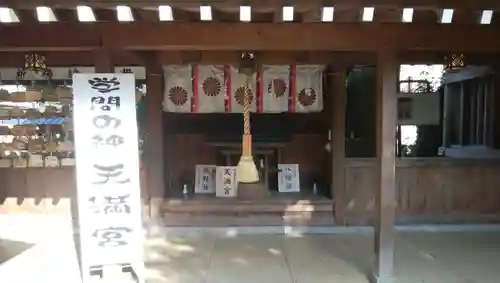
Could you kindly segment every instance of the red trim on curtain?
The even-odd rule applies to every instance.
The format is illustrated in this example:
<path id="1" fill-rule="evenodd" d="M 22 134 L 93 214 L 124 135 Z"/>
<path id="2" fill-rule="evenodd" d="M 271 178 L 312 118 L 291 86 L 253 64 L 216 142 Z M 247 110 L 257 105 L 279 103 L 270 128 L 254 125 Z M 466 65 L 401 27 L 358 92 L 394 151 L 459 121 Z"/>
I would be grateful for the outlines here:
<path id="1" fill-rule="evenodd" d="M 260 66 L 257 70 L 257 80 L 256 84 L 257 92 L 256 90 L 257 96 L 257 113 L 263 113 L 263 88 L 262 84 L 263 84 L 262 78 L 263 76 L 261 67 Z"/>
<path id="2" fill-rule="evenodd" d="M 295 112 L 295 103 L 296 83 L 296 65 L 294 64 L 293 63 L 290 67 L 290 81 L 289 100 L 289 112 Z"/>
<path id="3" fill-rule="evenodd" d="M 198 99 L 198 64 L 193 64 L 192 66 L 193 80 L 192 78 L 193 92 L 193 96 L 191 108 L 191 112 L 193 113 L 197 113 Z"/>
<path id="4" fill-rule="evenodd" d="M 231 70 L 229 65 L 225 65 L 224 67 L 225 79 L 225 111 L 226 113 L 230 113 L 231 111 Z"/>

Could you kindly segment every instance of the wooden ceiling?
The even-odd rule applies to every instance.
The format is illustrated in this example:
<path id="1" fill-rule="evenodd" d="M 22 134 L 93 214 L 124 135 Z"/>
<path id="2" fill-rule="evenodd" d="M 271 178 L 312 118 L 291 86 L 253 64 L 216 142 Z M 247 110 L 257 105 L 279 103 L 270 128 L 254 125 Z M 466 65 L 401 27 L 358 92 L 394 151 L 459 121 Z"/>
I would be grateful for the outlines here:
<path id="1" fill-rule="evenodd" d="M 240 22 L 239 11 L 241 5 L 250 6 L 252 11 L 252 22 L 281 22 L 283 6 L 294 6 L 294 16 L 293 22 L 321 22 L 322 7 L 334 7 L 334 22 L 360 22 L 365 7 L 371 7 L 375 9 L 374 22 L 401 22 L 403 8 L 413 8 L 413 22 L 424 23 L 437 23 L 444 9 L 453 9 L 453 24 L 478 23 L 482 10 L 500 11 L 500 1 L 494 0 L 397 0 L 213 0 L 203 1 L 189 0 L 185 1 L 181 0 L 160 1 L 156 0 L 24 0 L 0 0 L 0 7 L 7 7 L 12 9 L 18 17 L 21 23 L 32 23 L 37 22 L 36 7 L 48 7 L 52 9 L 59 22 L 78 22 L 76 8 L 81 5 L 91 7 L 98 22 L 117 22 L 116 7 L 120 5 L 130 7 L 135 21 L 155 22 L 159 21 L 158 7 L 168 5 L 172 10 L 173 17 L 175 22 L 200 22 L 200 6 L 211 6 L 213 21 L 218 22 Z M 495 19 L 492 24 L 499 23 Z"/>
<path id="2" fill-rule="evenodd" d="M 47 54 L 59 54 L 53 58 L 73 58 L 72 62 L 90 62 L 96 50 L 107 50 L 108 54 L 115 54 L 115 61 L 133 64 L 142 60 L 134 54 L 144 51 L 154 51 L 160 54 L 163 62 L 216 62 L 236 60 L 238 50 L 261 51 L 269 61 L 320 62 L 326 60 L 342 60 L 347 53 L 351 54 L 349 58 L 361 58 L 363 62 L 372 61 L 374 51 L 386 48 L 395 50 L 413 62 L 441 59 L 444 52 L 466 52 L 470 54 L 491 54 L 500 52 L 500 1 L 496 0 L 269 0 L 210 0 L 206 1 L 156 0 L 22 0 L 0 0 L 0 7 L 11 8 L 20 21 L 16 23 L 0 23 L 0 60 L 9 66 L 14 54 L 28 52 L 41 52 Z M 80 5 L 89 6 L 95 14 L 96 23 L 79 23 L 76 7 Z M 58 21 L 49 23 L 42 23 L 37 19 L 36 8 L 42 6 L 51 8 Z M 119 4 L 131 7 L 133 22 L 118 22 L 116 9 Z M 241 4 L 252 6 L 251 23 L 240 23 L 239 12 Z M 160 21 L 158 5 L 170 5 L 173 16 L 172 21 Z M 282 23 L 282 6 L 294 6 L 294 17 L 292 22 Z M 201 22 L 199 8 L 203 5 L 211 6 L 213 20 Z M 322 22 L 322 7 L 335 7 L 332 22 Z M 443 9 L 454 9 L 451 24 L 439 23 Z M 375 12 L 372 22 L 362 22 L 362 15 L 365 7 L 373 7 Z M 489 24 L 480 24 L 479 19 L 484 11 L 493 11 L 493 21 Z M 413 16 L 410 23 L 401 22 L 404 8 L 413 8 Z M 68 52 L 79 53 L 78 58 Z M 287 55 L 279 57 L 278 53 Z"/>
<path id="3" fill-rule="evenodd" d="M 242 5 L 249 5 L 259 10 L 272 9 L 286 5 L 294 6 L 300 9 L 306 9 L 311 7 L 324 6 L 349 7 L 395 7 L 400 8 L 404 7 L 425 8 L 454 8 L 477 9 L 491 9 L 496 10 L 500 9 L 500 3 L 496 0 L 207 0 L 201 1 L 189 0 L 98 0 L 23 0 L 3 0 L 0 5 L 5 6 L 25 8 L 31 8 L 39 6 L 46 6 L 58 8 L 63 8 L 74 7 L 78 5 L 87 5 L 95 7 L 114 7 L 117 5 L 127 5 L 133 7 L 145 8 L 154 7 L 160 5 L 169 5 L 176 7 L 189 9 L 198 7 L 201 5 L 208 5 L 223 9 L 237 9 Z"/>

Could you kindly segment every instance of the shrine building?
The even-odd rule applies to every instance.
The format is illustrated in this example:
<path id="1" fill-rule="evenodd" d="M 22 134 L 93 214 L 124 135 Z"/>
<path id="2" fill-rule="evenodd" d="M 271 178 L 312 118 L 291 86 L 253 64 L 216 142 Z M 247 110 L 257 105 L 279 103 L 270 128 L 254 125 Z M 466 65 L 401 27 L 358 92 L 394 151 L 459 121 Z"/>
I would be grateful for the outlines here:
<path id="1" fill-rule="evenodd" d="M 393 271 L 394 225 L 429 223 L 488 223 L 500 221 L 500 98 L 500 15 L 500 2 L 494 0 L 458 1 L 343 0 L 213 1 L 118 1 L 7 0 L 0 3 L 0 180 L 0 214 L 74 215 L 76 204 L 75 158 L 72 121 L 72 73 L 133 73 L 136 79 L 138 124 L 140 137 L 141 185 L 144 218 L 155 219 L 168 226 L 224 227 L 231 226 L 281 226 L 320 227 L 374 225 L 377 229 L 377 275 L 389 278 Z M 251 154 L 258 176 L 257 182 L 237 183 L 236 168 L 242 154 L 242 134 L 251 133 Z M 405 145 L 405 133 L 410 127 L 416 132 L 416 142 Z M 417 75 L 404 75 L 403 69 L 418 66 L 425 68 Z M 431 66 L 438 66 L 438 75 L 428 77 Z M 247 109 L 251 119 L 243 119 Z"/>

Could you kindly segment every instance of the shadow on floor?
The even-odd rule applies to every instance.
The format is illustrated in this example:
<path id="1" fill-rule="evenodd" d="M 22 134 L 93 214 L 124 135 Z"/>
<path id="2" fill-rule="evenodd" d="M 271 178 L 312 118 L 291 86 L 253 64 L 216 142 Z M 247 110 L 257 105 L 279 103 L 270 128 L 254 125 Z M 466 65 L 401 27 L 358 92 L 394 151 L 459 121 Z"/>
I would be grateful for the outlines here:
<path id="1" fill-rule="evenodd" d="M 0 239 L 0 264 L 2 264 L 15 257 L 33 246 L 34 246 L 34 244 L 24 243 L 26 242 L 8 240 L 4 239 Z"/>

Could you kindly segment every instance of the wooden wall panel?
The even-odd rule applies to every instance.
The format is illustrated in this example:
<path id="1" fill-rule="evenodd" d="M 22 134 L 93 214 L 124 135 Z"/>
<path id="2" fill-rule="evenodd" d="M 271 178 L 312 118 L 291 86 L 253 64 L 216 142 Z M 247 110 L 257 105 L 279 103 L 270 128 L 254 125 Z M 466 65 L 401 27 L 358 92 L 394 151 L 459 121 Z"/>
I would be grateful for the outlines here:
<path id="1" fill-rule="evenodd" d="M 67 214 L 72 213 L 76 217 L 76 187 L 75 170 L 72 166 L 65 168 L 30 168 L 26 169 L 0 168 L 0 181 L 3 183 L 0 187 L 0 213 L 32 213 L 55 214 Z M 141 191 L 143 199 L 148 198 L 146 190 L 145 177 L 145 171 L 141 169 Z"/>
<path id="2" fill-rule="evenodd" d="M 170 190 L 171 196 L 178 196 L 182 191 L 183 183 L 187 182 L 190 189 L 194 186 L 195 166 L 198 164 L 216 164 L 216 155 L 215 149 L 205 144 L 203 135 L 197 134 L 178 134 L 170 138 L 170 149 L 165 152 L 168 152 L 165 161 L 171 164 L 169 173 L 170 187 L 166 190 Z"/>
<path id="3" fill-rule="evenodd" d="M 496 161 L 476 160 L 422 159 L 411 159 L 407 160 L 399 160 L 396 170 L 397 200 L 397 214 L 399 222 L 412 221 L 438 222 L 447 221 L 453 222 L 460 221 L 482 221 L 500 221 L 500 189 L 497 185 L 500 181 L 500 162 Z M 345 171 L 347 199 L 346 210 L 352 221 L 357 224 L 365 224 L 373 220 L 374 198 L 375 188 L 372 184 L 376 182 L 375 169 L 375 159 L 348 159 L 344 167 Z"/>
<path id="4" fill-rule="evenodd" d="M 198 164 L 216 164 L 216 149 L 204 143 L 204 139 L 203 135 L 195 134 L 178 134 L 169 138 L 170 149 L 166 151 L 166 162 L 173 164 L 169 173 L 171 196 L 177 196 L 181 193 L 184 182 L 188 182 L 188 188 L 194 187 L 195 167 Z M 301 183 L 306 186 L 311 186 L 314 180 L 322 180 L 325 176 L 325 161 L 326 152 L 324 148 L 326 142 L 321 135 L 303 135 L 299 134 L 293 136 L 291 143 L 283 148 L 281 153 L 282 163 L 300 164 Z"/>
<path id="5" fill-rule="evenodd" d="M 302 186 L 309 187 L 311 188 L 314 181 L 320 182 L 328 178 L 326 175 L 325 165 L 327 164 L 327 158 L 330 158 L 325 149 L 326 141 L 327 143 L 326 137 L 316 134 L 297 134 L 292 136 L 292 142 L 283 148 L 281 154 L 281 163 L 288 164 L 299 164 L 300 176 L 300 181 Z"/>
<path id="6" fill-rule="evenodd" d="M 402 222 L 500 222 L 500 161 L 433 159 L 425 159 L 408 159 L 398 160 L 396 169 L 397 195 L 397 221 Z M 1 168 L 0 173 L 1 184 L 0 191 L 0 213 L 25 213 L 68 214 L 76 208 L 71 202 L 76 194 L 73 168 L 49 169 L 11 169 Z M 373 219 L 375 180 L 375 159 L 347 159 L 344 168 L 346 183 L 346 213 L 349 224 L 367 224 Z M 172 141 L 176 149 L 171 151 L 172 175 L 179 176 L 183 172 L 188 172 L 193 180 L 195 164 L 213 164 L 215 153 L 204 145 L 202 137 L 198 135 L 185 135 L 178 137 L 174 137 Z M 319 147 L 319 135 L 316 139 L 297 136 L 286 150 L 289 154 L 283 154 L 284 161 L 292 163 L 298 161 L 304 174 L 318 174 L 322 169 L 320 160 L 329 156 L 321 152 L 323 146 Z M 144 193 L 146 184 L 142 181 L 142 189 Z M 309 150 L 310 145 L 315 145 L 314 150 Z M 145 192 L 142 198 L 148 198 Z M 145 173 L 141 170 L 141 177 Z"/>

